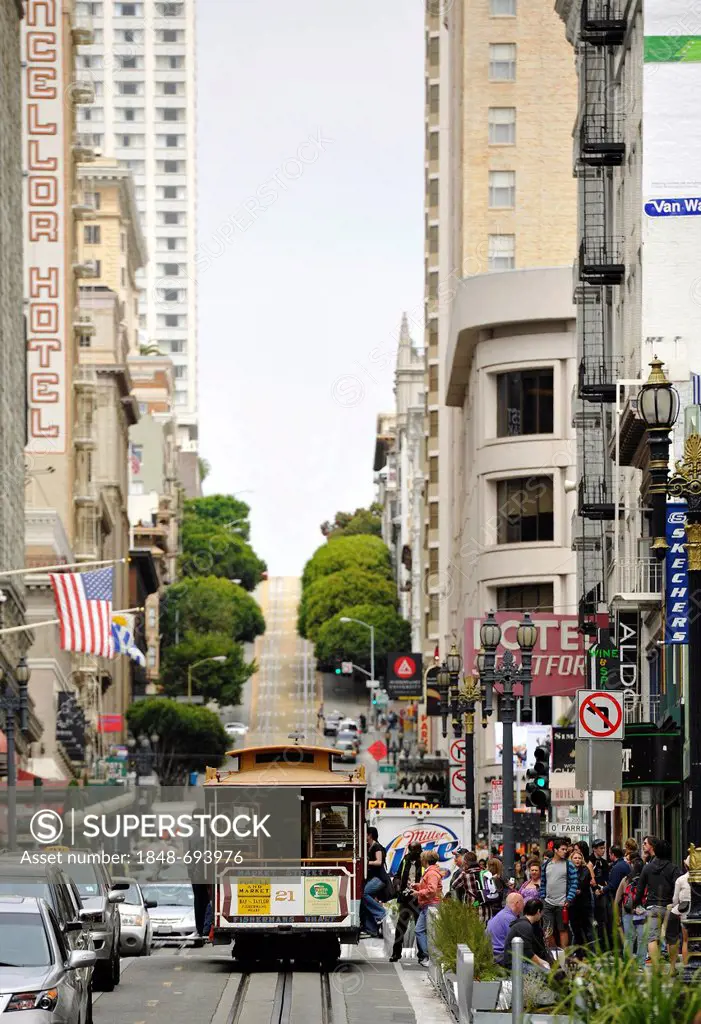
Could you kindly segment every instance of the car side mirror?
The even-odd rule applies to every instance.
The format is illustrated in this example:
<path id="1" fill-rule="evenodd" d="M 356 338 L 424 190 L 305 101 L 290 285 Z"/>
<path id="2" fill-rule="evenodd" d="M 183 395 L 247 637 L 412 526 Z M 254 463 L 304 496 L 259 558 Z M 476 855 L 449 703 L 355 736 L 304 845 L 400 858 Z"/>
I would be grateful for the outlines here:
<path id="1" fill-rule="evenodd" d="M 116 882 L 111 886 L 111 891 L 124 891 L 128 890 L 130 886 L 130 882 Z"/>
<path id="2" fill-rule="evenodd" d="M 158 902 L 154 900 L 147 900 L 149 899 L 145 900 L 145 906 L 148 910 L 157 908 L 158 906 Z"/>
<path id="3" fill-rule="evenodd" d="M 108 892 L 107 898 L 107 902 L 110 904 L 117 904 L 124 903 L 126 896 L 125 892 L 117 889 L 113 889 Z"/>
<path id="4" fill-rule="evenodd" d="M 103 922 L 104 918 L 104 912 L 100 909 L 93 909 L 85 908 L 79 911 L 79 917 L 80 921 L 87 924 L 91 924 Z"/>
<path id="5" fill-rule="evenodd" d="M 73 970 L 84 968 L 92 967 L 96 964 L 97 958 L 96 953 L 92 950 L 75 950 L 70 953 L 67 962 L 68 969 Z"/>

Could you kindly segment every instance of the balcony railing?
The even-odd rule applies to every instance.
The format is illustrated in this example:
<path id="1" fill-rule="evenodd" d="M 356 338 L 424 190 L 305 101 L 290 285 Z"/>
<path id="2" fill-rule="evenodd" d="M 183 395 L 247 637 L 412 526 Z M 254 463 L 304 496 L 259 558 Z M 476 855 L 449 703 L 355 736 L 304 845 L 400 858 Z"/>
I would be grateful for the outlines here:
<path id="1" fill-rule="evenodd" d="M 582 122 L 580 133 L 580 157 L 583 162 L 591 166 L 621 166 L 625 157 L 625 145 L 621 120 L 606 113 L 596 114 L 589 114 L 585 113 Z"/>
<path id="2" fill-rule="evenodd" d="M 663 582 L 663 570 L 662 563 L 654 558 L 620 559 L 618 573 L 618 587 L 620 594 L 653 595 L 660 599 Z"/>
<path id="3" fill-rule="evenodd" d="M 625 0 L 582 0 L 580 32 L 580 36 L 583 41 L 599 46 L 608 46 L 621 45 L 625 37 L 627 22 L 624 14 Z"/>
<path id="4" fill-rule="evenodd" d="M 662 698 L 658 695 L 644 697 L 636 694 L 632 700 L 624 698 L 624 721 L 626 725 L 656 723 L 660 716 Z"/>
<path id="5" fill-rule="evenodd" d="M 590 235 L 585 234 L 580 245 L 579 256 L 579 269 L 580 279 L 588 284 L 609 285 L 616 285 L 622 282 L 625 272 L 625 265 L 623 259 L 623 238 L 618 236 Z"/>
<path id="6" fill-rule="evenodd" d="M 612 483 L 602 476 L 583 477 L 578 484 L 578 511 L 581 516 L 588 519 L 598 521 L 609 521 L 615 519 L 615 509 L 613 487 Z M 622 513 L 622 503 L 619 507 Z"/>

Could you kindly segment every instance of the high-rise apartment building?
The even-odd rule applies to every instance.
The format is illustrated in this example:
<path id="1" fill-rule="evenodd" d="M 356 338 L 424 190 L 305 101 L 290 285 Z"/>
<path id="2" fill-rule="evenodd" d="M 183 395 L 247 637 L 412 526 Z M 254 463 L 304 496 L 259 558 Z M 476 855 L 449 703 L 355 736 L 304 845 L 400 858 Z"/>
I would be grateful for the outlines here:
<path id="1" fill-rule="evenodd" d="M 576 377 L 572 263 L 576 229 L 576 189 L 571 166 L 571 135 L 576 103 L 576 77 L 573 58 L 550 0 L 460 0 L 447 5 L 428 40 L 427 65 L 429 70 L 427 162 L 429 210 L 426 226 L 428 357 L 428 560 L 430 641 L 437 637 L 442 658 L 454 642 L 463 655 L 466 673 L 475 670 L 475 629 L 490 607 L 501 614 L 508 644 L 513 640 L 511 623 L 529 610 L 542 624 L 535 659 L 536 720 L 547 726 L 561 711 L 551 698 L 572 691 L 584 680 L 576 613 L 575 560 L 570 536 L 574 497 L 566 482 L 575 476 L 576 456 L 570 401 Z M 487 776 L 498 770 L 498 730 L 478 730 L 476 786 L 484 797 Z"/>
<path id="2" fill-rule="evenodd" d="M 150 262 L 138 279 L 142 288 L 139 307 L 140 345 L 156 346 L 173 360 L 179 447 L 186 451 L 197 451 L 197 366 L 195 240 L 196 222 L 195 111 L 195 0 L 76 0 L 76 15 L 91 17 L 95 35 L 94 45 L 84 48 L 79 59 L 80 75 L 93 81 L 96 98 L 93 107 L 83 110 L 79 126 L 107 156 L 115 157 L 132 172 Z"/>

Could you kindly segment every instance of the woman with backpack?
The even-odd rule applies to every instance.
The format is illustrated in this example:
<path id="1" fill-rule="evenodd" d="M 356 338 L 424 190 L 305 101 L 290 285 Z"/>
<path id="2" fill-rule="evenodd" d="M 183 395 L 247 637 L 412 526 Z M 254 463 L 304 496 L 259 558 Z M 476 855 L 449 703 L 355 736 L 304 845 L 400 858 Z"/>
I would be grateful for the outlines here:
<path id="1" fill-rule="evenodd" d="M 410 887 L 416 895 L 420 909 L 415 929 L 415 933 L 418 950 L 418 964 L 427 968 L 429 962 L 428 943 L 427 939 L 428 913 L 429 908 L 440 903 L 442 898 L 442 892 L 443 874 L 438 866 L 439 857 L 434 849 L 421 853 L 421 864 L 424 872 L 420 881 L 412 884 Z"/>
<path id="2" fill-rule="evenodd" d="M 638 844 L 634 839 L 628 838 L 624 844 L 625 858 L 630 867 L 630 873 L 621 880 L 614 898 L 614 903 L 618 910 L 625 945 L 632 955 L 636 956 L 641 967 L 644 966 L 647 952 L 647 945 L 643 935 L 645 920 L 645 914 L 633 914 L 633 902 L 638 880 L 643 867 L 643 861 L 640 856 Z"/>
<path id="3" fill-rule="evenodd" d="M 487 867 L 480 875 L 480 880 L 483 902 L 482 910 L 485 923 L 495 916 L 503 907 L 507 891 L 507 885 L 503 877 L 503 870 L 502 863 L 497 857 L 491 857 L 487 862 Z"/>

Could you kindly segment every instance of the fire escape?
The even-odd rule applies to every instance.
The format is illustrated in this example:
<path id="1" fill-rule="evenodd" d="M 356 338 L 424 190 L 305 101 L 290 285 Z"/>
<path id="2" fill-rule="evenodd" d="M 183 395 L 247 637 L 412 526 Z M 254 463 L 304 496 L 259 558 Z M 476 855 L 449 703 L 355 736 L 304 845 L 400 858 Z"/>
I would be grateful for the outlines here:
<path id="1" fill-rule="evenodd" d="M 604 600 L 607 536 L 607 523 L 615 519 L 615 490 L 607 443 L 611 422 L 611 406 L 616 396 L 616 382 L 620 375 L 620 360 L 612 355 L 611 328 L 612 289 L 621 285 L 625 277 L 624 240 L 611 232 L 612 170 L 625 160 L 624 124 L 616 105 L 614 84 L 611 73 L 612 49 L 623 44 L 626 26 L 622 0 L 582 0 L 579 44 L 577 48 L 580 90 L 580 118 L 574 171 L 579 180 L 579 215 L 580 237 L 574 297 L 577 304 L 578 353 L 579 367 L 574 419 L 577 430 L 578 491 L 576 528 L 573 532 L 580 579 L 579 623 L 583 632 L 592 635 L 596 632 L 595 617 Z"/>

